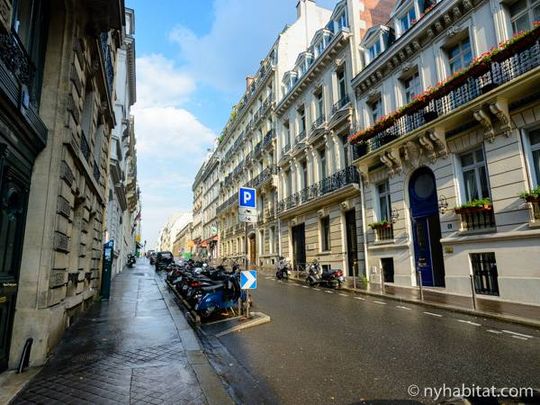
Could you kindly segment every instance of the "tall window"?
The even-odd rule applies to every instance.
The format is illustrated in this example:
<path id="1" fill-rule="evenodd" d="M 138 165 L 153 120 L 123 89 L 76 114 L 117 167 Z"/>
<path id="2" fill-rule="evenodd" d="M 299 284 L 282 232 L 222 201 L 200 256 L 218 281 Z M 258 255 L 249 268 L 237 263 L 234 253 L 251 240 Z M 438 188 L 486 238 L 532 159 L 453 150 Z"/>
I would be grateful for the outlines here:
<path id="1" fill-rule="evenodd" d="M 321 149 L 319 152 L 321 169 L 321 176 L 320 180 L 322 180 L 326 178 L 327 176 L 327 161 L 326 156 L 325 149 Z"/>
<path id="2" fill-rule="evenodd" d="M 284 135 L 283 144 L 286 145 L 290 145 L 290 130 L 289 121 L 285 121 L 283 125 L 284 125 L 284 130 L 285 128 Z"/>
<path id="3" fill-rule="evenodd" d="M 348 26 L 347 17 L 345 12 L 343 12 L 339 17 L 337 21 L 338 23 L 338 31 L 339 31 L 343 28 Z"/>
<path id="4" fill-rule="evenodd" d="M 345 73 L 344 69 L 341 69 L 336 72 L 337 83 L 338 85 L 338 99 L 341 100 L 345 97 L 346 93 Z"/>
<path id="5" fill-rule="evenodd" d="M 408 30 L 416 21 L 416 17 L 414 7 L 411 7 L 400 19 L 399 17 L 400 33 L 402 34 Z"/>
<path id="6" fill-rule="evenodd" d="M 315 99 L 316 119 L 318 120 L 322 117 L 323 117 L 324 112 L 324 108 L 323 95 L 322 89 L 319 89 L 315 94 Z"/>
<path id="7" fill-rule="evenodd" d="M 452 74 L 466 67 L 471 63 L 472 59 L 472 52 L 469 38 L 467 37 L 455 45 L 449 48 L 447 52 L 450 70 Z"/>
<path id="8" fill-rule="evenodd" d="M 531 168 L 533 180 L 533 184 L 536 186 L 540 186 L 540 128 L 529 132 L 529 140 L 531 151 L 532 159 L 531 164 Z"/>
<path id="9" fill-rule="evenodd" d="M 370 110 L 371 122 L 373 124 L 377 122 L 382 116 L 382 101 L 380 97 L 368 103 L 368 106 Z"/>
<path id="10" fill-rule="evenodd" d="M 308 185 L 308 173 L 307 162 L 304 160 L 302 163 L 302 170 L 303 182 L 303 186 L 305 189 Z"/>
<path id="11" fill-rule="evenodd" d="M 411 102 L 414 96 L 418 95 L 420 92 L 420 83 L 419 74 L 417 70 L 414 74 L 402 80 L 402 86 L 403 84 L 405 102 L 406 104 Z"/>
<path id="12" fill-rule="evenodd" d="M 377 40 L 372 46 L 368 48 L 369 61 L 371 62 L 373 60 L 381 53 L 381 48 L 379 40 Z"/>
<path id="13" fill-rule="evenodd" d="M 297 110 L 298 116 L 298 131 L 299 135 L 304 134 L 305 134 L 306 126 L 306 118 L 304 105 Z"/>
<path id="14" fill-rule="evenodd" d="M 490 197 L 487 177 L 487 173 L 484 156 L 482 148 L 461 155 L 460 157 L 463 176 L 464 196 L 466 202 L 477 199 Z"/>
<path id="15" fill-rule="evenodd" d="M 521 31 L 527 31 L 533 28 L 533 22 L 540 20 L 540 0 L 519 0 L 508 6 L 510 14 L 512 29 L 514 34 Z"/>
<path id="16" fill-rule="evenodd" d="M 286 181 L 287 195 L 289 196 L 293 194 L 292 187 L 292 174 L 290 170 L 288 170 L 285 175 L 286 179 Z"/>
<path id="17" fill-rule="evenodd" d="M 387 181 L 380 183 L 376 185 L 378 199 L 379 205 L 379 220 L 381 221 L 386 220 L 390 220 L 391 214 L 391 199 L 388 179 Z"/>
<path id="18" fill-rule="evenodd" d="M 329 215 L 325 217 L 321 218 L 320 223 L 321 235 L 321 251 L 329 251 L 330 249 L 330 222 Z"/>

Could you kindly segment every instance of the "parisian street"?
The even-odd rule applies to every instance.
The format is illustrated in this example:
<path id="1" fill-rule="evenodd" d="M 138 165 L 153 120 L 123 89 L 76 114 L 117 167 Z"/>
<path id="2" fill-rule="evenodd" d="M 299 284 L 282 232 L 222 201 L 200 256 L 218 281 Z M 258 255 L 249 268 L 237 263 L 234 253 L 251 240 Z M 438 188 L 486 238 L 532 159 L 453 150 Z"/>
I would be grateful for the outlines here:
<path id="1" fill-rule="evenodd" d="M 227 354 L 237 359 L 253 379 L 248 385 L 240 375 L 231 372 L 226 377 L 231 380 L 238 395 L 248 403 L 321 404 L 348 404 L 366 400 L 411 399 L 429 403 L 436 398 L 426 398 L 421 391 L 417 397 L 408 396 L 407 389 L 412 385 L 435 388 L 468 386 L 497 387 L 533 387 L 538 385 L 540 372 L 540 351 L 538 347 L 540 330 L 505 322 L 404 303 L 393 300 L 354 294 L 350 292 L 305 287 L 292 281 L 279 282 L 267 273 L 259 278 L 258 289 L 254 292 L 255 310 L 268 314 L 272 319 L 271 323 L 221 337 L 220 341 L 228 353 L 213 345 L 216 362 L 228 363 Z M 258 385 L 259 395 L 264 395 L 264 401 L 254 400 L 253 385 Z"/>

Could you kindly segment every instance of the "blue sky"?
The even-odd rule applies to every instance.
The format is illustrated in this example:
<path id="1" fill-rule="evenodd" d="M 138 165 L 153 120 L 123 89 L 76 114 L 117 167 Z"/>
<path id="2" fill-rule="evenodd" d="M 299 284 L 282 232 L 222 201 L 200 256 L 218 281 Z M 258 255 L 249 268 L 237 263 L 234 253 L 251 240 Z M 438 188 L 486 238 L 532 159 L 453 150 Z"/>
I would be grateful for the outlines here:
<path id="1" fill-rule="evenodd" d="M 180 211 L 191 211 L 192 201 L 191 187 L 195 175 L 215 139 L 228 119 L 231 107 L 243 94 L 246 76 L 255 72 L 279 33 L 286 24 L 295 22 L 297 0 L 126 0 L 126 6 L 135 9 L 135 28 L 137 64 L 137 102 L 132 111 L 135 117 L 138 157 L 138 175 L 142 193 L 143 240 L 153 247 L 160 229 L 172 213 Z M 332 9 L 337 0 L 316 0 L 319 5 Z"/>

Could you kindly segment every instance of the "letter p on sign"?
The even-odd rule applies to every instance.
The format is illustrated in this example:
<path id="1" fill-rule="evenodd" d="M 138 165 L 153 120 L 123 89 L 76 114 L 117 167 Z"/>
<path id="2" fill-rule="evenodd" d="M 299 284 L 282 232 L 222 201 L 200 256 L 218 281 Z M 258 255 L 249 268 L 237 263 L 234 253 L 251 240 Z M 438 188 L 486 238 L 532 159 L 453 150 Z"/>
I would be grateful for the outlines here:
<path id="1" fill-rule="evenodd" d="M 252 188 L 248 188 L 242 187 L 239 191 L 239 207 L 256 208 L 256 190 Z"/>

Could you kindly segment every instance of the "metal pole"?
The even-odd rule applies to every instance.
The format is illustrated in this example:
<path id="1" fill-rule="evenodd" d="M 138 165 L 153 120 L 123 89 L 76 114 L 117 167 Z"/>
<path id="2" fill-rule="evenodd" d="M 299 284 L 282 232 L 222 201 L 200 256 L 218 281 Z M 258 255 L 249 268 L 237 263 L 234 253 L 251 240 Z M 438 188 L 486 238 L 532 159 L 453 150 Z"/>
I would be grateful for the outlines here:
<path id="1" fill-rule="evenodd" d="M 358 261 L 355 259 L 353 262 L 353 289 L 356 289 L 356 277 L 358 269 Z"/>
<path id="2" fill-rule="evenodd" d="M 421 271 L 419 270 L 417 270 L 417 283 L 419 287 L 420 297 L 421 301 L 423 301 L 424 300 L 423 295 L 423 286 L 422 282 Z"/>
<path id="3" fill-rule="evenodd" d="M 474 281 L 473 275 L 470 275 L 471 289 L 472 295 L 472 299 L 473 309 L 475 310 L 477 309 L 476 302 L 476 294 L 475 290 Z"/>
<path id="4" fill-rule="evenodd" d="M 384 277 L 383 270 L 381 267 L 380 272 L 380 277 L 381 293 L 384 294 L 385 294 L 384 281 Z"/>
<path id="5" fill-rule="evenodd" d="M 248 245 L 248 222 L 245 222 L 245 242 L 244 246 L 245 252 L 245 271 L 249 270 L 249 266 Z M 245 306 L 246 314 L 245 314 L 248 319 L 250 315 L 249 310 L 250 303 L 249 302 L 249 291 L 250 290 L 246 291 L 246 308 Z"/>

